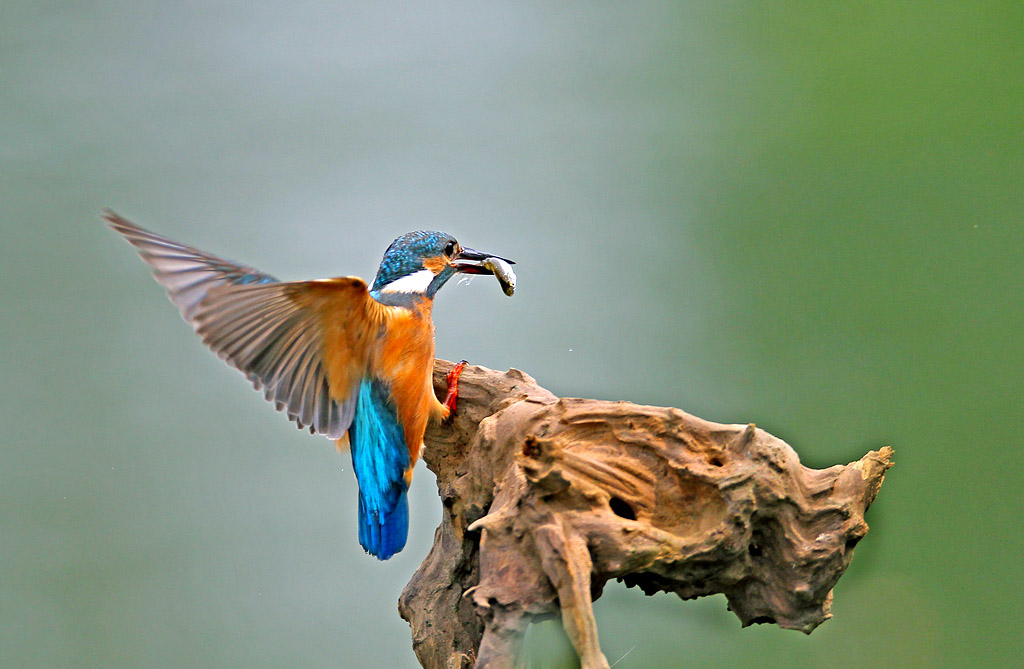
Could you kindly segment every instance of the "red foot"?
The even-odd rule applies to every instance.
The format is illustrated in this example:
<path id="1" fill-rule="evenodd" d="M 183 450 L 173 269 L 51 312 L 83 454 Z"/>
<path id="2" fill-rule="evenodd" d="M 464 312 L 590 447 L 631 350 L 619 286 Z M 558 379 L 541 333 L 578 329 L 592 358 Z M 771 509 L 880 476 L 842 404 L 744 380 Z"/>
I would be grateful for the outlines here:
<path id="1" fill-rule="evenodd" d="M 449 416 L 455 413 L 456 409 L 458 390 L 458 380 L 463 370 L 467 364 L 467 360 L 462 360 L 449 371 L 446 377 L 448 388 L 447 396 L 443 404 L 449 410 Z"/>

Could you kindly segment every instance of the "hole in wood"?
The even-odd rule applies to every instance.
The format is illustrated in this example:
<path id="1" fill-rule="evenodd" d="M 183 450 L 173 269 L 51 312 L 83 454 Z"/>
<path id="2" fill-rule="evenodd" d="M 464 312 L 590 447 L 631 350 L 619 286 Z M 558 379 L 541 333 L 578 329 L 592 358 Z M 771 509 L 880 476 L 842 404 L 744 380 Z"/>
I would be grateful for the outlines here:
<path id="1" fill-rule="evenodd" d="M 526 457 L 537 458 L 541 453 L 541 446 L 535 436 L 528 434 L 524 441 L 522 449 L 522 454 Z"/>
<path id="2" fill-rule="evenodd" d="M 609 501 L 609 505 L 613 513 L 620 517 L 632 520 L 636 520 L 636 516 L 631 506 L 625 501 L 618 497 L 612 496 Z"/>

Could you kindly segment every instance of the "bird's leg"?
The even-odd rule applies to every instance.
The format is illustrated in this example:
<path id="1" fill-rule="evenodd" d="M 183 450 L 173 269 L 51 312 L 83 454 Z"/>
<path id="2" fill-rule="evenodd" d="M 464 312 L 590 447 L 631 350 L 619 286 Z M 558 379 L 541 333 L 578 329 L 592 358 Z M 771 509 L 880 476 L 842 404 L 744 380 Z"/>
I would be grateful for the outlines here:
<path id="1" fill-rule="evenodd" d="M 467 360 L 462 360 L 457 364 L 447 373 L 446 377 L 448 388 L 447 394 L 443 404 L 448 411 L 449 417 L 456 412 L 456 407 L 458 391 L 458 380 L 463 370 L 467 364 Z"/>

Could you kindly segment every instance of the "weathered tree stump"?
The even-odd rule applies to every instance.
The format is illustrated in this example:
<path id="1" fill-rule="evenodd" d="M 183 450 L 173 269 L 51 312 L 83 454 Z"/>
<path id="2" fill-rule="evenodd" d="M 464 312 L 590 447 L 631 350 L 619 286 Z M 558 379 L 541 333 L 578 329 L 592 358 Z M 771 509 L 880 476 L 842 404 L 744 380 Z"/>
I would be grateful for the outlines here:
<path id="1" fill-rule="evenodd" d="M 608 579 L 618 579 L 647 593 L 673 592 L 686 599 L 723 592 L 742 624 L 771 623 L 809 633 L 828 617 L 834 585 L 850 563 L 855 545 L 868 531 L 862 516 L 879 490 L 894 451 L 887 446 L 847 465 L 818 470 L 803 467 L 791 446 L 754 426 L 710 423 L 675 409 L 594 400 L 557 398 L 519 370 L 500 372 L 470 365 L 462 374 L 455 420 L 429 429 L 424 459 L 435 474 L 444 509 L 432 549 L 400 597 L 399 612 L 412 626 L 414 651 L 426 668 L 515 667 L 525 632 L 532 619 L 559 614 L 585 668 L 609 666 L 598 645 L 592 606 Z M 443 392 L 450 363 L 438 359 L 434 372 L 435 390 Z"/>

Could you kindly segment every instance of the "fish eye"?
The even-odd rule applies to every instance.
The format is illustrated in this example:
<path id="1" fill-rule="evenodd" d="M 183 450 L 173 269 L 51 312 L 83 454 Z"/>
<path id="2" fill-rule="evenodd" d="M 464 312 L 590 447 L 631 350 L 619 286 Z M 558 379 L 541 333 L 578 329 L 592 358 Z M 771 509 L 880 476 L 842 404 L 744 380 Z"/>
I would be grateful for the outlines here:
<path id="1" fill-rule="evenodd" d="M 448 241 L 444 248 L 444 254 L 450 257 L 454 254 L 456 246 L 456 242 L 453 240 Z"/>

